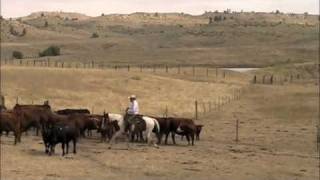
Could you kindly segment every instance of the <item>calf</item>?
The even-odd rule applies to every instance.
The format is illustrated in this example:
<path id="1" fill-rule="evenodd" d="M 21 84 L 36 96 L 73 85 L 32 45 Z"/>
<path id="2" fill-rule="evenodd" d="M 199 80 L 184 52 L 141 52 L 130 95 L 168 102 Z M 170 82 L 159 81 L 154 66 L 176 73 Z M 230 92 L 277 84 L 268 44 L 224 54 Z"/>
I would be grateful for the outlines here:
<path id="1" fill-rule="evenodd" d="M 47 124 L 43 129 L 43 140 L 46 147 L 46 152 L 50 155 L 55 152 L 54 151 L 56 144 L 61 143 L 62 145 L 62 156 L 63 156 L 69 152 L 69 142 L 72 141 L 73 143 L 73 152 L 75 155 L 76 151 L 76 147 L 77 139 L 79 136 L 79 132 L 77 128 L 73 125 L 69 123 L 67 124 L 61 122 L 51 125 Z M 66 146 L 66 150 L 65 152 L 65 148 Z"/>
<path id="2" fill-rule="evenodd" d="M 200 140 L 200 134 L 202 130 L 203 126 L 204 125 L 196 125 L 196 140 Z"/>
<path id="3" fill-rule="evenodd" d="M 203 125 L 196 125 L 196 130 L 195 134 L 196 136 L 196 140 L 200 140 L 200 135 Z M 182 141 L 184 136 L 184 135 L 182 135 L 181 138 Z"/>
<path id="4" fill-rule="evenodd" d="M 21 119 L 20 115 L 12 111 L 3 111 L 1 112 L 0 113 L 0 136 L 2 135 L 2 131 L 8 132 L 13 131 L 14 135 L 14 144 L 16 144 L 19 142 L 21 142 Z"/>

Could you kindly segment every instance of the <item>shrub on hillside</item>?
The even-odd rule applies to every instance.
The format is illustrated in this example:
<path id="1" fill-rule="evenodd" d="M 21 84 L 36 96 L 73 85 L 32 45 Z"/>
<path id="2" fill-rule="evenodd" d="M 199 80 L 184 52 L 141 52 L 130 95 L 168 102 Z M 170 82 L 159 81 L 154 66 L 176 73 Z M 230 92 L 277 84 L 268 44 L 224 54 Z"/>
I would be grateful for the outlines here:
<path id="1" fill-rule="evenodd" d="M 19 36 L 25 36 L 27 32 L 26 29 L 27 28 L 24 28 L 21 35 Z"/>
<path id="2" fill-rule="evenodd" d="M 19 34 L 14 28 L 13 26 L 10 26 L 10 30 L 9 30 L 11 35 L 18 36 Z"/>
<path id="3" fill-rule="evenodd" d="M 23 53 L 19 51 L 13 51 L 12 56 L 13 58 L 18 59 L 22 59 L 23 57 Z"/>
<path id="4" fill-rule="evenodd" d="M 39 53 L 40 58 L 41 57 L 48 56 L 56 56 L 60 55 L 60 47 L 56 46 L 51 46 L 49 47 L 43 51 Z"/>
<path id="5" fill-rule="evenodd" d="M 211 17 L 209 17 L 209 24 L 212 24 L 213 22 L 213 18 Z"/>
<path id="6" fill-rule="evenodd" d="M 44 27 L 48 27 L 48 21 L 45 21 L 44 26 Z"/>
<path id="7" fill-rule="evenodd" d="M 99 37 L 98 32 L 97 34 L 96 32 L 92 34 L 91 37 L 92 38 L 98 38 Z"/>

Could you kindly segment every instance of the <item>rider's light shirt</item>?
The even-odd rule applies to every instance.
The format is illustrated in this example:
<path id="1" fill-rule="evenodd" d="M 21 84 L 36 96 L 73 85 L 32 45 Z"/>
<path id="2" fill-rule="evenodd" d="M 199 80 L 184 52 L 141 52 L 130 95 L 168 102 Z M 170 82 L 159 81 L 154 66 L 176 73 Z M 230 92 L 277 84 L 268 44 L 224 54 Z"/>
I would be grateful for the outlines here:
<path id="1" fill-rule="evenodd" d="M 136 100 L 132 100 L 134 101 L 130 102 L 128 110 L 129 115 L 130 114 L 139 114 L 139 106 L 137 101 Z"/>

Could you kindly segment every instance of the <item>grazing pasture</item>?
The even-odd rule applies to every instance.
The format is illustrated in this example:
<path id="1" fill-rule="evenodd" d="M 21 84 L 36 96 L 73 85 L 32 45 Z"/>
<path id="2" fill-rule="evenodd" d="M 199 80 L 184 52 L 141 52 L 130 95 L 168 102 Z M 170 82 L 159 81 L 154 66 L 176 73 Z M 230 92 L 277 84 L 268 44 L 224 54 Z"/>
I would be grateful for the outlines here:
<path id="1" fill-rule="evenodd" d="M 195 142 L 195 146 L 188 146 L 185 138 L 181 142 L 180 137 L 176 137 L 177 145 L 172 145 L 172 141 L 169 137 L 169 145 L 160 145 L 159 150 L 142 143 L 136 143 L 130 144 L 130 149 L 126 151 L 126 144 L 119 142 L 112 149 L 108 149 L 108 143 L 100 141 L 100 136 L 94 132 L 93 136 L 80 139 L 77 145 L 77 154 L 68 154 L 62 158 L 60 144 L 56 148 L 56 154 L 50 157 L 44 153 L 42 138 L 29 131 L 29 136 L 23 135 L 22 142 L 14 147 L 12 134 L 1 137 L 2 159 L 2 176 L 6 179 L 20 179 L 24 178 L 35 179 L 103 179 L 107 178 L 118 179 L 246 179 L 316 179 L 318 175 L 316 141 L 316 128 L 318 113 L 318 106 L 317 85 L 309 80 L 304 83 L 293 83 L 281 85 L 253 85 L 248 83 L 212 82 L 194 81 L 173 76 L 145 74 L 136 72 L 126 73 L 118 73 L 98 70 L 54 69 L 48 69 L 17 67 L 2 67 L 2 74 L 3 90 L 9 109 L 15 102 L 15 97 L 19 94 L 21 103 L 40 102 L 48 98 L 54 109 L 73 107 L 83 108 L 95 105 L 94 111 L 100 113 L 105 109 L 112 112 L 119 112 L 124 107 L 131 90 L 138 95 L 143 113 L 148 114 L 161 115 L 163 111 L 162 107 L 167 103 L 170 115 L 185 116 L 192 117 L 193 108 L 179 103 L 186 101 L 195 96 L 199 98 L 214 97 L 227 92 L 233 87 L 244 86 L 246 90 L 239 100 L 227 104 L 219 109 L 201 116 L 195 123 L 204 125 L 200 140 Z M 235 142 L 236 120 L 239 119 L 239 142 Z M 142 79 L 138 80 L 131 79 L 137 76 Z M 124 84 L 129 85 L 124 88 Z"/>

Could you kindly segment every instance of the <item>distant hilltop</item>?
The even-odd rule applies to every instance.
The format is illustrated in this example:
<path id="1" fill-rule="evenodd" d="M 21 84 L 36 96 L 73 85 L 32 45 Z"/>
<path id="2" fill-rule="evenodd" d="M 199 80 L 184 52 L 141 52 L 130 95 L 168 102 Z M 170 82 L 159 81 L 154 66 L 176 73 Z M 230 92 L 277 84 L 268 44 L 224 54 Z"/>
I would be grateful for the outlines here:
<path id="1" fill-rule="evenodd" d="M 281 16 L 279 15 L 290 16 L 320 16 L 318 15 L 309 14 L 306 12 L 302 14 L 294 13 L 285 13 L 281 12 L 278 10 L 276 10 L 272 12 L 256 12 L 252 11 L 248 12 L 242 11 L 232 11 L 229 9 L 222 11 L 206 11 L 202 14 L 198 15 L 192 15 L 187 13 L 181 12 L 136 12 L 128 14 L 106 13 L 102 13 L 98 16 L 138 16 L 142 17 L 155 16 L 160 16 L 158 17 L 165 16 L 211 16 L 217 14 L 226 14 L 224 15 L 231 14 L 246 14 L 267 15 L 276 15 Z M 24 19 L 32 19 L 45 16 L 49 17 L 54 16 L 64 18 L 72 19 L 85 20 L 94 17 L 98 17 L 96 16 L 90 16 L 82 13 L 74 12 L 52 11 L 40 11 L 38 12 L 34 12 L 27 16 L 14 18 L 15 19 L 23 18 Z"/>

